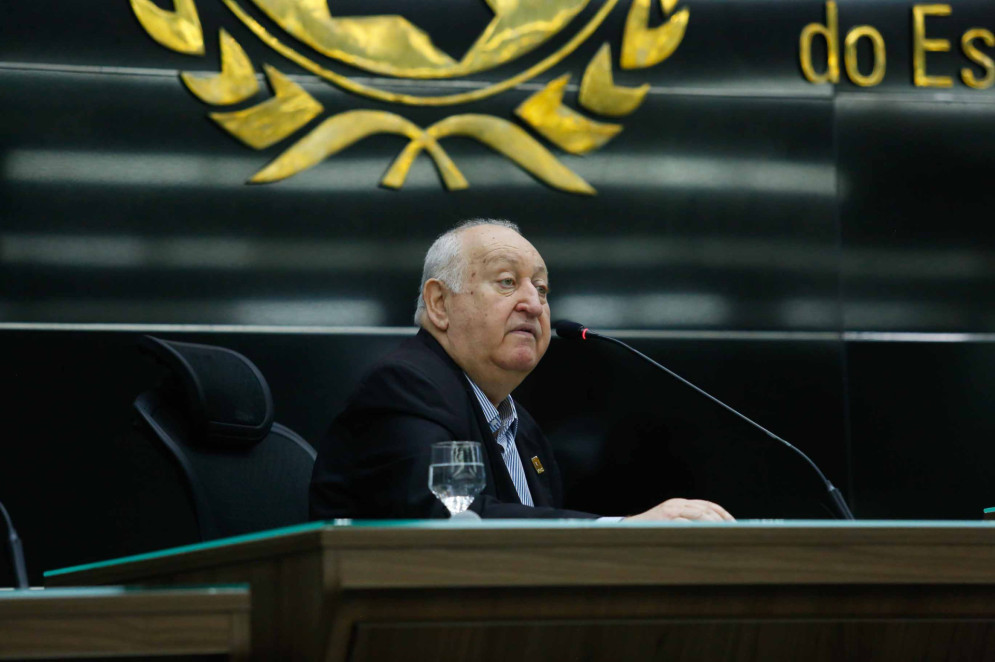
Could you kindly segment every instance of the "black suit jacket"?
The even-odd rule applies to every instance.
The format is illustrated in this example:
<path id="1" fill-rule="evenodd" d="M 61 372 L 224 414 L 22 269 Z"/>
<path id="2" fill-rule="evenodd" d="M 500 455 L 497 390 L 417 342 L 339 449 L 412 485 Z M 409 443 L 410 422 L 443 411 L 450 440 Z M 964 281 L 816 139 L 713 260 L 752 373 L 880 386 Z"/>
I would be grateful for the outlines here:
<path id="1" fill-rule="evenodd" d="M 320 442 L 310 489 L 311 519 L 352 518 L 410 518 L 447 517 L 447 510 L 428 489 L 428 469 L 432 442 L 465 439 L 482 443 L 487 471 L 487 486 L 470 508 L 483 517 L 513 517 L 589 518 L 595 515 L 562 509 L 562 481 L 549 442 L 526 410 L 516 403 L 519 423 L 516 441 L 535 507 L 524 506 L 520 501 L 480 407 L 461 369 L 430 334 L 423 329 L 388 355 L 366 375 Z M 529 460 L 538 456 L 545 471 L 540 475 Z"/>

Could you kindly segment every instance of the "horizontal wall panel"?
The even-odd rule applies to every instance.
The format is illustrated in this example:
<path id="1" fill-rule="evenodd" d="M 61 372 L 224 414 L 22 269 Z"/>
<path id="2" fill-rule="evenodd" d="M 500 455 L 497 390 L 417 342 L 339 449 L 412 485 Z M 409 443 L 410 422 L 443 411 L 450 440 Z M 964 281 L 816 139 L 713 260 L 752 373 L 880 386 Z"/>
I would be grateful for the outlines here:
<path id="1" fill-rule="evenodd" d="M 177 84 L 168 78 L 0 71 L 0 83 L 7 89 L 6 126 L 0 137 L 3 165 L 0 238 L 8 283 L 0 300 L 0 315 L 5 321 L 401 325 L 409 321 L 425 250 L 433 237 L 462 217 L 505 217 L 517 221 L 546 256 L 555 282 L 555 302 L 570 316 L 587 312 L 593 325 L 636 328 L 837 328 L 836 281 L 838 268 L 831 101 L 670 95 L 650 96 L 643 109 L 651 122 L 633 123 L 603 152 L 563 160 L 599 189 L 594 198 L 553 191 L 481 145 L 458 137 L 442 143 L 472 185 L 468 190 L 446 194 L 432 164 L 422 155 L 401 192 L 378 188 L 376 183 L 406 142 L 399 136 L 375 136 L 282 183 L 247 187 L 243 182 L 288 145 L 255 154 L 221 133 Z M 349 97 L 318 87 L 316 92 L 331 111 L 348 110 Z M 84 116 L 67 121 L 76 106 L 88 108 Z M 44 95 L 54 101 L 39 110 L 36 100 Z M 505 104 L 498 114 L 510 116 L 514 104 Z"/>

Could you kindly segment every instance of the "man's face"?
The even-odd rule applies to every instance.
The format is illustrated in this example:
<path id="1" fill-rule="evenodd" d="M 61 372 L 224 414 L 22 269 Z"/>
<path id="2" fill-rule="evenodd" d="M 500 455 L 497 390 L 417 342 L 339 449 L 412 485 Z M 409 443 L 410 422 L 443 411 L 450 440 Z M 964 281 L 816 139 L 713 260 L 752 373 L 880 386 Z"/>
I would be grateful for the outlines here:
<path id="1" fill-rule="evenodd" d="M 447 335 L 454 359 L 475 381 L 514 372 L 522 379 L 536 366 L 548 347 L 550 336 L 550 309 L 547 301 L 548 277 L 545 265 L 537 250 L 518 233 L 500 226 L 484 225 L 469 228 L 460 234 L 467 265 L 462 291 L 451 295 Z"/>

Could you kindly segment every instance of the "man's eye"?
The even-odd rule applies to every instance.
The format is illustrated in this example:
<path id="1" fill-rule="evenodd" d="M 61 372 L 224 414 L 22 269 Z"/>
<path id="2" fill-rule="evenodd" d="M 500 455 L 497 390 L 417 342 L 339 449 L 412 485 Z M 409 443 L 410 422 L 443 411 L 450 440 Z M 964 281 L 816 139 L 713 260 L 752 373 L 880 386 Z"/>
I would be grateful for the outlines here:
<path id="1" fill-rule="evenodd" d="M 514 285 L 514 279 L 510 278 L 505 278 L 500 280 L 501 285 L 508 287 L 510 287 Z"/>

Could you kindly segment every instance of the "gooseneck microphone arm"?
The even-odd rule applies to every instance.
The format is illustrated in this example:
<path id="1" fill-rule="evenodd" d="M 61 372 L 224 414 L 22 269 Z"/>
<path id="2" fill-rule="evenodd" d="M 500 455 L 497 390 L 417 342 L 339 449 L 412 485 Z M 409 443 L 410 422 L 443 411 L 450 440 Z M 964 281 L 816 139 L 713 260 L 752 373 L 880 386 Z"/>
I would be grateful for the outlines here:
<path id="1" fill-rule="evenodd" d="M 0 513 L 6 521 L 8 532 L 8 542 L 11 554 L 12 562 L 15 572 L 17 583 L 17 588 L 26 590 L 29 586 L 21 542 L 18 536 L 8 513 L 1 502 L 0 505 Z"/>
<path id="2" fill-rule="evenodd" d="M 656 367 L 761 431 L 770 438 L 784 445 L 802 457 L 814 470 L 825 486 L 842 519 L 854 520 L 854 518 L 841 493 L 828 479 L 811 458 L 797 447 L 773 433 L 735 409 L 711 395 L 653 359 L 618 339 L 594 332 L 578 323 L 564 320 L 554 324 L 558 337 L 584 340 L 595 338 L 620 346 Z"/>

